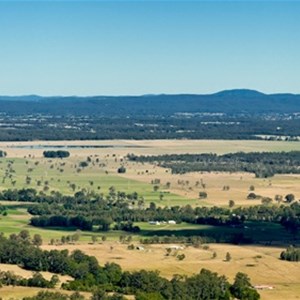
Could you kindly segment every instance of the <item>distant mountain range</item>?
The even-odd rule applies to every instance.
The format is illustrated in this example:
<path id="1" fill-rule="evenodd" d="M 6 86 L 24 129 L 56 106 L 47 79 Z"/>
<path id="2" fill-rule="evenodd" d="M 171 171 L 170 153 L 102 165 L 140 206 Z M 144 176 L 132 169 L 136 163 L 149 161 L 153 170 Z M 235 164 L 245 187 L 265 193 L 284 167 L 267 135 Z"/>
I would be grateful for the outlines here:
<path id="1" fill-rule="evenodd" d="M 294 94 L 265 94 L 254 90 L 242 89 L 234 89 L 206 95 L 188 94 L 182 94 L 170 95 L 166 94 L 154 95 L 130 96 L 92 96 L 88 97 L 70 96 L 66 96 L 44 97 L 36 95 L 18 96 L 0 96 L 0 112 L 19 115 L 40 113 L 40 114 L 63 115 L 67 114 L 82 115 L 124 116 L 139 115 L 162 115 L 169 116 L 178 113 L 218 113 L 235 114 L 239 113 L 252 114 L 275 113 L 287 113 L 300 112 L 300 95 Z"/>

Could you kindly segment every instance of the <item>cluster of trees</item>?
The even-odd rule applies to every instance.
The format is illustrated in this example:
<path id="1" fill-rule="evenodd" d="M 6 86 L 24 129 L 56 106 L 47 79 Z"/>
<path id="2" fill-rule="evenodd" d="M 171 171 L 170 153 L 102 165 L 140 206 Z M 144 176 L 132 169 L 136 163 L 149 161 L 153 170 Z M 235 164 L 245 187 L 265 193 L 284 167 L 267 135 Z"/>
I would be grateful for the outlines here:
<path id="1" fill-rule="evenodd" d="M 51 202 L 52 198 L 53 202 L 57 202 L 53 199 L 53 196 L 53 195 L 49 197 L 44 193 L 42 192 L 38 192 L 36 189 L 32 188 L 26 188 L 22 189 L 8 189 L 1 191 L 0 192 L 0 198 L 1 200 L 10 201 L 31 202 Z M 59 196 L 59 192 L 57 195 Z"/>
<path id="2" fill-rule="evenodd" d="M 32 287 L 47 288 L 54 288 L 57 284 L 59 281 L 59 279 L 57 275 L 53 275 L 50 280 L 46 280 L 39 272 L 35 272 L 30 278 L 24 278 L 18 275 L 17 275 L 10 271 L 0 271 L 0 288 L 2 284 L 3 285 L 24 286 Z"/>
<path id="3" fill-rule="evenodd" d="M 198 236 L 174 236 L 176 235 L 168 236 L 159 236 L 155 235 L 155 236 L 145 238 L 141 238 L 140 241 L 141 244 L 171 244 L 175 243 L 186 244 L 192 245 L 197 247 L 205 243 L 211 243 L 216 241 L 211 237 L 207 237 L 196 235 Z"/>
<path id="4" fill-rule="evenodd" d="M 121 173 L 126 173 L 126 168 L 124 166 L 120 166 L 117 170 L 118 173 L 123 174 Z"/>
<path id="5" fill-rule="evenodd" d="M 5 151 L 1 150 L 0 151 L 0 157 L 6 157 L 7 153 Z"/>
<path id="6" fill-rule="evenodd" d="M 163 167 L 172 169 L 172 173 L 180 174 L 190 172 L 198 172 L 205 171 L 209 172 L 213 171 L 236 172 L 248 172 L 255 173 L 256 177 L 263 178 L 272 176 L 276 174 L 291 173 L 300 174 L 300 151 L 292 151 L 290 152 L 261 152 L 243 153 L 243 152 L 220 155 L 214 154 L 177 154 L 154 156 L 137 156 L 133 154 L 128 155 L 129 160 L 141 162 L 146 162 L 155 163 Z"/>
<path id="7" fill-rule="evenodd" d="M 282 260 L 293 261 L 300 261 L 300 248 L 296 248 L 292 246 L 289 246 L 285 251 L 281 252 L 280 257 Z"/>
<path id="8" fill-rule="evenodd" d="M 10 235 L 10 239 L 15 241 L 18 243 L 23 243 L 27 245 L 41 246 L 43 242 L 42 238 L 40 234 L 34 234 L 32 238 L 28 230 L 23 230 L 16 234 L 14 233 Z M 1 232 L 0 234 L 2 234 Z"/>
<path id="9" fill-rule="evenodd" d="M 189 277 L 174 276 L 171 280 L 161 277 L 158 272 L 144 270 L 132 272 L 123 272 L 120 266 L 114 263 L 106 263 L 102 268 L 98 263 L 95 257 L 89 256 L 78 250 L 76 250 L 70 254 L 67 250 L 43 250 L 30 244 L 11 237 L 7 238 L 2 235 L 0 237 L 0 263 L 17 264 L 28 270 L 38 271 L 47 271 L 59 274 L 66 274 L 74 278 L 74 280 L 61 284 L 63 288 L 68 290 L 83 291 L 92 291 L 99 287 L 106 291 L 112 291 L 119 292 L 123 294 L 144 295 L 145 299 L 149 299 L 147 295 L 156 294 L 159 299 L 180 299 L 184 300 L 197 299 L 229 299 L 233 296 L 239 299 L 259 299 L 259 295 L 252 287 L 249 281 L 240 281 L 238 285 L 236 279 L 232 286 L 225 277 L 204 269 L 199 274 Z M 35 275 L 37 281 L 42 282 L 41 276 Z M 242 297 L 243 293 L 249 294 L 248 298 Z M 52 282 L 58 282 L 53 279 Z M 246 278 L 245 274 L 241 275 Z"/>
<path id="10" fill-rule="evenodd" d="M 120 230 L 135 233 L 139 233 L 141 229 L 140 228 L 139 226 L 135 226 L 133 222 L 131 221 L 127 221 L 129 222 L 120 222 L 115 224 L 113 228 L 115 230 Z"/>
<path id="11" fill-rule="evenodd" d="M 52 151 L 48 150 L 50 151 L 45 151 L 43 152 L 43 156 L 46 158 L 66 158 L 70 156 L 70 152 L 63 150 Z"/>
<path id="12" fill-rule="evenodd" d="M 30 223 L 30 225 L 40 227 L 68 227 L 75 228 L 83 230 L 90 231 L 93 229 L 93 224 L 92 220 L 87 217 L 85 217 L 80 215 L 72 216 L 56 215 L 52 215 L 50 216 L 45 216 L 35 217 L 31 218 Z"/>

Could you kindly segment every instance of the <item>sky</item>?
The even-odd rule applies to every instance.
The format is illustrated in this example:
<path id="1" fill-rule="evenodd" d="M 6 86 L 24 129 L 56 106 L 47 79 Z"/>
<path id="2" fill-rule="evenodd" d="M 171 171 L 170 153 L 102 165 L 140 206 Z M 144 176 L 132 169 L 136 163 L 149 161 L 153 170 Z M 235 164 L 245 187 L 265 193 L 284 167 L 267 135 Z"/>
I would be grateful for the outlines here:
<path id="1" fill-rule="evenodd" d="M 33 94 L 46 95 L 124 95 L 193 93 L 202 94 L 211 93 L 226 89 L 243 88 L 253 89 L 268 93 L 288 92 L 300 94 L 300 1 L 164 1 L 57 1 L 0 1 L 0 95 L 23 95 Z"/>

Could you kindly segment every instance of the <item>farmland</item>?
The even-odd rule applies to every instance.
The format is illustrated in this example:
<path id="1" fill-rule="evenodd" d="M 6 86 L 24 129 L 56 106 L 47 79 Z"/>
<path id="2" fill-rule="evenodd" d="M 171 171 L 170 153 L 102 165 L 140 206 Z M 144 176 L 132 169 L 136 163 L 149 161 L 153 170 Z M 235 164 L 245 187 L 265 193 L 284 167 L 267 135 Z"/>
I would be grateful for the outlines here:
<path id="1" fill-rule="evenodd" d="M 14 161 L 14 169 L 13 180 L 6 180 L 2 183 L 1 188 L 26 187 L 26 176 L 30 176 L 32 185 L 40 191 L 45 185 L 37 186 L 38 181 L 47 182 L 50 190 L 58 190 L 64 193 L 73 193 L 69 183 L 74 183 L 77 190 L 84 188 L 106 194 L 110 186 L 115 186 L 117 190 L 128 192 L 133 191 L 143 195 L 147 202 L 153 201 L 161 205 L 179 205 L 188 203 L 192 205 L 199 205 L 198 197 L 199 189 L 195 187 L 196 182 L 202 180 L 206 183 L 209 198 L 200 204 L 219 205 L 227 205 L 230 199 L 241 205 L 248 205 L 246 198 L 250 186 L 253 185 L 261 195 L 274 198 L 276 194 L 285 195 L 293 191 L 296 195 L 300 193 L 299 176 L 295 175 L 277 175 L 268 179 L 256 179 L 253 174 L 225 173 L 220 172 L 214 173 L 190 173 L 182 175 L 171 174 L 169 170 L 153 166 L 149 164 L 138 164 L 134 162 L 124 161 L 124 157 L 129 153 L 133 153 L 137 155 L 155 155 L 177 153 L 223 153 L 243 151 L 247 152 L 260 151 L 283 151 L 300 150 L 300 142 L 266 141 L 221 141 L 217 140 L 211 141 L 164 141 L 160 140 L 150 141 L 124 141 L 91 141 L 85 142 L 81 141 L 65 142 L 24 142 L 4 143 L 0 144 L 0 148 L 8 153 L 7 158 L 0 160 L 0 177 L 5 171 L 8 160 Z M 59 147 L 70 147 L 71 157 L 63 161 L 42 159 L 42 153 L 45 149 Z M 90 155 L 93 161 L 90 165 L 79 173 L 76 167 L 80 161 L 86 160 Z M 160 179 L 161 185 L 161 191 L 154 191 L 150 183 L 156 179 Z M 118 175 L 117 168 L 122 164 L 126 165 L 127 173 Z M 230 186 L 230 191 L 222 191 L 223 185 Z M 185 185 L 179 185 L 178 181 L 189 182 Z M 171 183 L 170 188 L 164 188 L 167 182 Z M 161 192 L 163 192 L 163 199 L 159 201 Z M 11 181 L 16 181 L 15 186 L 12 185 Z M 257 200 L 251 204 L 258 204 Z"/>
<path id="2" fill-rule="evenodd" d="M 229 200 L 233 200 L 237 206 L 261 205 L 261 199 L 251 200 L 246 199 L 252 185 L 256 194 L 271 198 L 275 206 L 282 204 L 274 201 L 276 195 L 294 194 L 299 200 L 300 192 L 300 176 L 295 174 L 281 174 L 265 179 L 256 177 L 249 173 L 196 172 L 183 174 L 172 174 L 170 170 L 147 163 L 132 162 L 125 159 L 128 153 L 139 155 L 154 155 L 178 153 L 216 153 L 220 154 L 237 151 L 253 152 L 258 151 L 283 151 L 300 150 L 300 142 L 266 141 L 138 141 L 124 140 L 120 141 L 108 141 L 36 142 L 23 142 L 1 143 L 0 149 L 7 152 L 7 158 L 0 158 L 0 170 L 1 190 L 31 188 L 49 194 L 58 191 L 65 195 L 71 195 L 82 190 L 107 196 L 112 185 L 116 190 L 129 194 L 136 192 L 143 198 L 147 208 L 152 201 L 159 207 L 192 205 L 192 207 L 215 206 L 227 208 Z M 299 263 L 278 260 L 280 253 L 288 244 L 292 237 L 281 225 L 246 223 L 246 229 L 218 227 L 213 226 L 183 223 L 173 225 L 165 224 L 155 226 L 142 222 L 134 223 L 142 230 L 138 233 L 125 233 L 116 229 L 106 232 L 92 231 L 81 231 L 79 240 L 74 244 L 62 244 L 50 245 L 50 239 L 60 240 L 62 236 L 77 234 L 76 228 L 42 228 L 30 226 L 29 222 L 31 217 L 26 208 L 33 203 L 1 201 L 1 205 L 7 207 L 6 212 L 0 219 L 0 231 L 7 236 L 27 229 L 31 235 L 40 234 L 43 240 L 42 249 L 65 249 L 72 250 L 79 249 L 90 255 L 95 256 L 102 265 L 107 262 L 115 262 L 125 270 L 132 271 L 144 268 L 148 270 L 159 270 L 162 276 L 169 278 L 174 274 L 189 275 L 199 272 L 202 267 L 226 275 L 232 283 L 235 274 L 239 271 L 247 273 L 254 284 L 271 286 L 275 289 L 261 291 L 262 299 L 281 299 L 289 295 L 289 299 L 296 299 L 300 289 L 300 284 L 297 276 L 300 272 Z M 184 249 L 166 257 L 166 244 L 143 245 L 144 250 L 128 250 L 128 243 L 120 242 L 120 235 L 131 236 L 131 241 L 135 246 L 140 244 L 140 239 L 156 236 L 192 236 L 214 234 L 236 234 L 242 231 L 254 236 L 260 241 L 260 245 L 235 245 L 214 243 L 197 247 L 185 244 Z M 70 158 L 56 159 L 43 158 L 42 154 L 45 149 L 62 149 L 70 151 Z M 15 287 L 14 298 L 35 294 L 36 288 Z M 17 274 L 25 275 L 26 271 L 1 264 L 0 270 L 12 270 Z M 199 199 L 199 192 L 204 189 L 197 186 L 197 182 L 204 182 L 207 199 Z M 0 291 L 5 299 L 9 299 L 12 287 L 5 287 Z M 185 259 L 179 262 L 176 255 L 185 253 Z M 228 262 L 224 262 L 227 251 L 233 258 Z M 120 166 L 126 167 L 126 173 L 117 173 Z M 272 245 L 267 246 L 263 243 L 267 239 L 272 239 Z M 79 167 L 81 162 L 88 162 L 87 166 Z M 96 236 L 98 241 L 92 242 L 92 236 Z M 230 186 L 229 190 L 224 191 L 223 186 Z M 105 235 L 105 240 L 100 240 Z"/>
<path id="3" fill-rule="evenodd" d="M 73 234 L 77 231 L 66 231 L 62 229 L 39 229 L 27 225 L 29 216 L 21 207 L 8 210 L 8 216 L 1 216 L 1 231 L 8 235 L 26 229 L 32 234 L 38 233 L 42 235 L 44 242 L 42 248 L 47 250 L 54 249 L 67 249 L 71 251 L 79 249 L 90 255 L 95 256 L 101 264 L 112 262 L 119 264 L 125 270 L 132 271 L 142 268 L 149 270 L 159 270 L 162 276 L 169 278 L 174 274 L 191 275 L 198 272 L 202 267 L 225 275 L 232 281 L 237 270 L 247 273 L 252 280 L 253 284 L 269 286 L 274 289 L 261 291 L 262 299 L 281 299 L 288 293 L 290 299 L 296 299 L 300 288 L 298 277 L 300 270 L 299 263 L 284 262 L 278 259 L 280 253 L 284 248 L 280 246 L 247 245 L 239 246 L 224 244 L 215 244 L 201 245 L 200 247 L 184 246 L 182 250 L 174 250 L 170 255 L 166 257 L 168 245 L 161 244 L 143 245 L 141 250 L 128 250 L 128 243 L 119 243 L 120 232 L 113 232 L 103 233 L 108 238 L 103 243 L 101 239 L 102 233 L 82 232 L 79 241 L 74 244 L 57 246 L 48 244 L 51 237 L 57 239 L 66 234 Z M 195 235 L 195 229 L 198 235 L 213 228 L 206 226 L 194 226 L 186 224 L 153 226 L 146 224 L 138 224 L 142 230 L 139 236 L 133 236 L 132 243 L 139 246 L 139 237 L 143 235 L 147 236 L 164 234 L 168 231 L 174 234 L 188 233 Z M 6 287 L 0 290 L 5 299 L 9 299 L 10 292 L 17 291 L 14 295 L 17 298 L 26 295 L 33 295 L 37 290 L 36 288 Z M 31 272 L 13 266 L 1 264 L 0 270 L 10 270 L 22 276 L 28 276 Z M 279 228 L 274 228 L 274 238 L 284 239 L 285 232 Z M 182 253 L 187 257 L 182 261 L 177 261 L 176 256 Z M 253 228 L 255 234 L 264 233 L 265 229 Z M 98 235 L 98 242 L 91 243 L 91 235 Z M 228 251 L 232 257 L 230 262 L 225 262 L 225 256 Z"/>

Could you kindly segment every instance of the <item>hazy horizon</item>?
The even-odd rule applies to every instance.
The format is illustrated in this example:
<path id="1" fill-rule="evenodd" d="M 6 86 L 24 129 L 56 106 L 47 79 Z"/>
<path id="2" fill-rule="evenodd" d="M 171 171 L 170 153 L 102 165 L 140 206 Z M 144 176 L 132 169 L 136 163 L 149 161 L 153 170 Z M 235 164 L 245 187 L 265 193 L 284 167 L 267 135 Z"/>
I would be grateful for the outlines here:
<path id="1" fill-rule="evenodd" d="M 44 98 L 50 97 L 54 97 L 52 98 L 59 97 L 87 97 L 85 98 L 94 97 L 132 97 L 130 96 L 137 97 L 157 96 L 164 95 L 201 95 L 213 95 L 218 93 L 234 91 L 250 91 L 255 92 L 266 95 L 277 95 L 284 94 L 297 95 L 295 96 L 300 95 L 300 93 L 291 93 L 287 91 L 280 92 L 274 93 L 266 93 L 262 91 L 252 89 L 242 88 L 231 88 L 233 89 L 228 89 L 216 91 L 214 91 L 210 93 L 187 93 L 183 92 L 173 93 L 159 93 L 137 94 L 116 94 L 112 95 L 106 94 L 89 94 L 85 95 L 75 94 L 65 94 L 67 95 L 59 94 L 52 94 L 46 95 L 34 93 L 26 94 L 10 94 L 12 95 L 4 94 L 0 94 L 0 97 L 46 97 Z"/>

